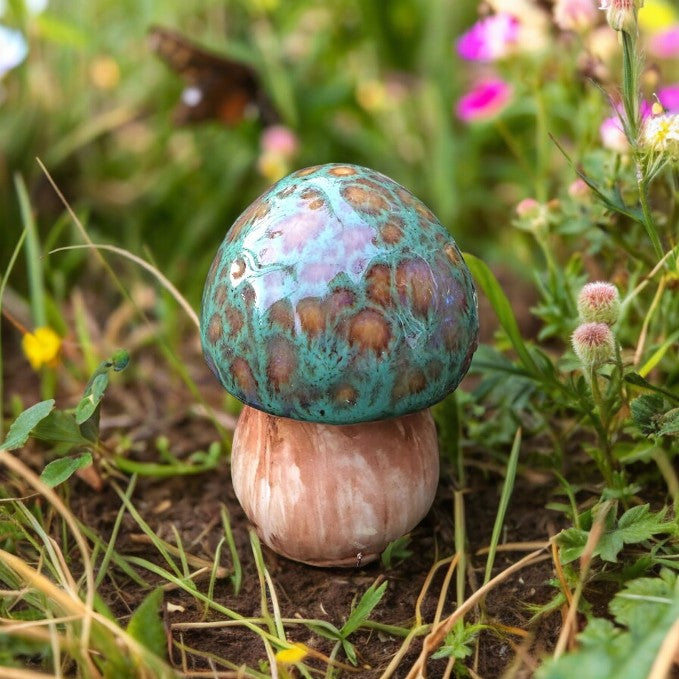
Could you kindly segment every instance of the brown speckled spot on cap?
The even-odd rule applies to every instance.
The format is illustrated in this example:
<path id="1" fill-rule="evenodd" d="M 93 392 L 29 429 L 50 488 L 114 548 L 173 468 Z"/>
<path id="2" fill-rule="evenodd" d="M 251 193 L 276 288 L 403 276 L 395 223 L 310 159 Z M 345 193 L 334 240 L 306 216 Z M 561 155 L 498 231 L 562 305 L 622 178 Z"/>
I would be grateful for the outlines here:
<path id="1" fill-rule="evenodd" d="M 364 187 L 354 184 L 348 184 L 342 190 L 342 196 L 348 202 L 357 210 L 373 214 L 386 210 L 388 207 L 388 203 L 382 195 L 375 193 Z"/>
<path id="2" fill-rule="evenodd" d="M 221 317 L 220 317 L 219 313 L 215 312 L 210 319 L 208 329 L 207 335 L 210 343 L 215 344 L 222 336 L 223 329 Z"/>
<path id="3" fill-rule="evenodd" d="M 308 297 L 300 300 L 297 305 L 296 309 L 300 322 L 302 330 L 308 337 L 314 337 L 324 330 L 326 320 L 322 302 L 320 298 L 314 297 Z"/>
<path id="4" fill-rule="evenodd" d="M 378 354 L 383 353 L 387 348 L 391 337 L 391 333 L 389 325 L 383 316 L 379 312 L 372 310 L 366 309 L 357 313 L 351 320 L 349 324 L 349 339 L 350 343 L 358 346 L 361 351 L 373 351 Z"/>
<path id="5" fill-rule="evenodd" d="M 270 340 L 267 345 L 267 376 L 274 389 L 279 390 L 290 382 L 296 368 L 297 362 L 297 358 L 294 344 L 289 340 L 283 337 L 277 337 Z"/>
<path id="6" fill-rule="evenodd" d="M 294 333 L 295 327 L 294 314 L 292 305 L 289 299 L 286 298 L 278 300 L 271 305 L 268 311 L 269 319 L 272 324 L 275 324 L 284 329 Z"/>
<path id="7" fill-rule="evenodd" d="M 405 205 L 412 206 L 416 205 L 418 201 L 409 191 L 402 187 L 398 187 L 396 190 L 398 196 Z"/>
<path id="8" fill-rule="evenodd" d="M 316 210 L 322 208 L 325 204 L 325 200 L 322 193 L 320 191 L 313 188 L 307 188 L 301 192 L 300 196 L 303 200 L 307 201 L 307 207 L 312 210 Z"/>
<path id="9" fill-rule="evenodd" d="M 388 265 L 384 264 L 375 264 L 369 270 L 366 275 L 366 281 L 367 295 L 368 299 L 378 305 L 385 307 L 392 304 L 391 289 L 391 271 Z"/>
<path id="10" fill-rule="evenodd" d="M 214 295 L 214 299 L 216 307 L 218 308 L 222 307 L 225 303 L 229 293 L 229 287 L 227 283 L 222 283 L 216 287 Z"/>
<path id="11" fill-rule="evenodd" d="M 293 173 L 292 176 L 299 177 L 304 177 L 314 173 L 321 167 L 316 165 L 306 168 L 304 168 Z"/>
<path id="12" fill-rule="evenodd" d="M 411 259 L 399 264 L 396 271 L 396 287 L 403 303 L 409 300 L 414 313 L 424 316 L 428 313 L 433 300 L 435 287 L 430 267 L 423 259 Z"/>
<path id="13" fill-rule="evenodd" d="M 352 291 L 347 289 L 336 289 L 325 297 L 324 304 L 328 319 L 332 319 L 336 317 L 344 310 L 350 308 L 354 305 L 356 297 Z"/>
<path id="14" fill-rule="evenodd" d="M 240 295 L 246 306 L 246 307 L 251 308 L 255 305 L 257 296 L 255 291 L 253 287 L 249 283 L 245 283 L 240 285 Z"/>
<path id="15" fill-rule="evenodd" d="M 348 384 L 342 384 L 334 389 L 333 398 L 336 403 L 341 406 L 350 406 L 355 404 L 358 396 L 356 389 L 352 386 Z"/>
<path id="16" fill-rule="evenodd" d="M 392 245 L 397 243 L 403 238 L 403 221 L 399 218 L 393 215 L 380 229 L 380 233 L 385 243 Z"/>
<path id="17" fill-rule="evenodd" d="M 392 391 L 392 399 L 398 400 L 407 396 L 421 392 L 426 387 L 426 379 L 423 371 L 418 368 L 412 368 L 400 373 L 397 377 L 396 382 Z"/>
<path id="18" fill-rule="evenodd" d="M 329 169 L 328 174 L 335 176 L 351 176 L 357 173 L 356 169 L 350 166 L 338 165 Z"/>
<path id="19" fill-rule="evenodd" d="M 229 326 L 229 334 L 235 338 L 240 332 L 244 324 L 244 319 L 242 314 L 236 307 L 224 305 L 226 319 Z"/>
<path id="20" fill-rule="evenodd" d="M 459 265 L 460 261 L 460 255 L 458 250 L 450 242 L 444 246 L 444 252 L 449 261 L 455 266 Z"/>
<path id="21" fill-rule="evenodd" d="M 429 222 L 434 224 L 437 223 L 437 220 L 433 213 L 423 203 L 417 202 L 415 208 L 419 215 L 426 219 Z"/>
<path id="22" fill-rule="evenodd" d="M 247 398 L 251 398 L 256 392 L 256 384 L 251 367 L 245 359 L 241 357 L 236 357 L 233 361 L 230 369 L 236 383 Z"/>

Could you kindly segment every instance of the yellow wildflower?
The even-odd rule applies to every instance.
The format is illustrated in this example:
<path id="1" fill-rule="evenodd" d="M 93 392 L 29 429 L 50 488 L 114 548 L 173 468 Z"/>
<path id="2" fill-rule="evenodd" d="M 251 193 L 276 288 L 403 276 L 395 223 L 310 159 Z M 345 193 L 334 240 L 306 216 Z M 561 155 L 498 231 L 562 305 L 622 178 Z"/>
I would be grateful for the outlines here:
<path id="1" fill-rule="evenodd" d="M 308 648 L 303 643 L 297 642 L 292 647 L 279 650 L 276 654 L 275 659 L 278 664 L 294 664 L 303 660 L 309 653 Z"/>
<path id="2" fill-rule="evenodd" d="M 48 327 L 39 327 L 32 333 L 29 332 L 25 333 L 22 339 L 22 349 L 32 368 L 37 371 L 45 364 L 53 368 L 56 364 L 60 350 L 62 341 L 55 331 Z"/>
<path id="3" fill-rule="evenodd" d="M 640 26 L 642 30 L 654 33 L 670 27 L 679 20 L 679 15 L 673 7 L 671 3 L 664 0 L 646 0 L 644 6 L 640 9 L 638 17 Z"/>

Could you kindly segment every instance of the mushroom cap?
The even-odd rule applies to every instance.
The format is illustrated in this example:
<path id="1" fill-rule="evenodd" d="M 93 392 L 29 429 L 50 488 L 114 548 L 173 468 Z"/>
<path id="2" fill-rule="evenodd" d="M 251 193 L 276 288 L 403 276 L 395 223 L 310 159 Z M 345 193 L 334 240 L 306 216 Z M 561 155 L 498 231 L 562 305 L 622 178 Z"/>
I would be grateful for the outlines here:
<path id="1" fill-rule="evenodd" d="M 427 207 L 402 186 L 378 172 L 357 165 L 329 164 L 302 169 L 275 183 L 242 213 L 225 236 L 210 269 L 202 298 L 201 337 L 207 363 L 229 393 L 251 406 L 277 416 L 330 424 L 346 424 L 390 418 L 421 410 L 435 403 L 455 389 L 467 371 L 478 340 L 477 300 L 472 279 L 454 240 Z"/>

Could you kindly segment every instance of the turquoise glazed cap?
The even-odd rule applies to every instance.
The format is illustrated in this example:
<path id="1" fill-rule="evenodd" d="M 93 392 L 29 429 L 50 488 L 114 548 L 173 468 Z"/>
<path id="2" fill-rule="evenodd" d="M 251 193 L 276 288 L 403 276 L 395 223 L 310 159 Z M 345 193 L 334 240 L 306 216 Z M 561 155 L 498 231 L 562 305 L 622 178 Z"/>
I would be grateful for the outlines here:
<path id="1" fill-rule="evenodd" d="M 421 410 L 435 403 L 455 389 L 467 371 L 478 340 L 478 314 L 474 284 L 455 241 L 427 207 L 402 186 L 378 172 L 355 165 L 329 164 L 299 170 L 270 187 L 239 216 L 220 246 L 209 271 L 202 299 L 201 338 L 206 361 L 227 391 L 250 406 L 278 416 L 329 424 L 346 424 L 390 418 Z"/>

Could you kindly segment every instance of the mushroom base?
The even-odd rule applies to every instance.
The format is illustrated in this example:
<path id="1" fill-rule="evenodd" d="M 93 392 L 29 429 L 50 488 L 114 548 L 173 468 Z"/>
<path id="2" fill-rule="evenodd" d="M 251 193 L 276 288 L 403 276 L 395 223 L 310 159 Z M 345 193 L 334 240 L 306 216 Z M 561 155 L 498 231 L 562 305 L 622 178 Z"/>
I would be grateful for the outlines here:
<path id="1" fill-rule="evenodd" d="M 411 530 L 427 513 L 433 502 L 439 478 L 439 455 L 435 425 L 429 409 L 392 419 L 355 425 L 329 425 L 308 423 L 279 417 L 245 406 L 239 419 L 232 446 L 232 479 L 237 498 L 264 543 L 282 556 L 316 566 L 358 566 L 377 559 L 389 543 Z"/>

